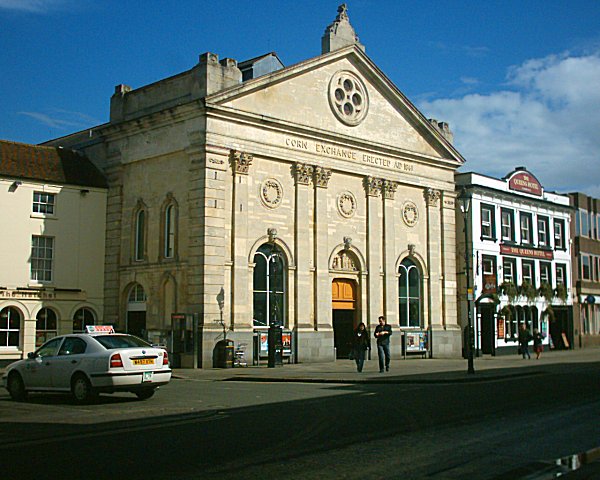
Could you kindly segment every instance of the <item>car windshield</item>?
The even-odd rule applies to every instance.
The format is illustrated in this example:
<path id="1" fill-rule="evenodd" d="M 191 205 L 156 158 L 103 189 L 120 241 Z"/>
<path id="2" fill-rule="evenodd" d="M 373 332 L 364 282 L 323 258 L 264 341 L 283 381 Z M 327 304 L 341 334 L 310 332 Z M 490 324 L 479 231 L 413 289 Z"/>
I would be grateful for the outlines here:
<path id="1" fill-rule="evenodd" d="M 93 337 L 96 340 L 107 349 L 127 348 L 136 347 L 151 347 L 151 345 L 143 340 L 137 337 L 129 335 L 101 335 Z"/>

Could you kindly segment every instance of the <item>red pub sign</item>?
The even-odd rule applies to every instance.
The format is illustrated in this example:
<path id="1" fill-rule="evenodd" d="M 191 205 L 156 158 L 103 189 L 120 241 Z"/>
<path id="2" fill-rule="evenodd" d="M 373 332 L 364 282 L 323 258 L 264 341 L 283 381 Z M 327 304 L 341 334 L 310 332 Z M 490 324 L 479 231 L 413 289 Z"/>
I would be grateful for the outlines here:
<path id="1" fill-rule="evenodd" d="M 554 257 L 554 252 L 550 250 L 544 250 L 531 248 L 527 248 L 515 246 L 504 245 L 500 245 L 500 253 L 503 254 L 524 257 L 529 257 L 539 259 L 548 260 L 552 260 Z"/>
<path id="2" fill-rule="evenodd" d="M 542 196 L 542 187 L 540 183 L 533 175 L 528 172 L 524 171 L 520 171 L 512 176 L 509 180 L 509 189 L 539 196 Z"/>

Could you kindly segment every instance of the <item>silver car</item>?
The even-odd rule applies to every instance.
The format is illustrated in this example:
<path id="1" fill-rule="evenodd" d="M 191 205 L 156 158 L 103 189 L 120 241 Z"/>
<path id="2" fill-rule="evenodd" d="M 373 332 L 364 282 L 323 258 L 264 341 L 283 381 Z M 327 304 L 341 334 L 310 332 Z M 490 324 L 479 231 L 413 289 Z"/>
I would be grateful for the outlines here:
<path id="1" fill-rule="evenodd" d="M 3 376 L 3 384 L 14 400 L 20 401 L 25 399 L 30 391 L 70 392 L 77 403 L 87 403 L 100 393 L 112 393 L 122 391 L 133 392 L 140 400 L 151 398 L 158 386 L 167 384 L 171 378 L 171 371 L 166 350 L 154 347 L 140 338 L 127 334 L 105 333 L 94 333 L 90 334 L 72 334 L 55 337 L 45 343 L 25 359 L 9 364 Z"/>

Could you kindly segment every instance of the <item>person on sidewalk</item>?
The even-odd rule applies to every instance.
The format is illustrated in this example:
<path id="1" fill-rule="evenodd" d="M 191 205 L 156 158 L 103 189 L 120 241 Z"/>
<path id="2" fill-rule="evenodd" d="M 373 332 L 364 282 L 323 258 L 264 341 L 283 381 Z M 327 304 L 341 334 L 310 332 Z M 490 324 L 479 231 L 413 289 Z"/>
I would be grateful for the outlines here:
<path id="1" fill-rule="evenodd" d="M 371 348 L 369 335 L 365 325 L 362 321 L 358 326 L 354 332 L 353 343 L 353 354 L 356 364 L 358 372 L 362 372 L 364 364 L 365 356 L 365 352 Z"/>
<path id="2" fill-rule="evenodd" d="M 374 335 L 377 340 L 378 355 L 379 363 L 379 369 L 380 373 L 384 372 L 384 362 L 386 371 L 389 371 L 390 359 L 390 340 L 389 338 L 392 334 L 392 330 L 391 326 L 387 324 L 384 316 L 379 316 L 379 325 L 376 327 Z"/>
<path id="3" fill-rule="evenodd" d="M 528 345 L 529 341 L 533 338 L 531 334 L 527 328 L 525 323 L 521 323 L 518 338 L 519 348 L 524 360 L 527 357 L 529 360 L 531 358 L 528 349 Z"/>
<path id="4" fill-rule="evenodd" d="M 534 329 L 533 334 L 533 341 L 534 351 L 536 354 L 536 359 L 539 359 L 543 350 L 543 344 L 544 336 L 538 329 Z"/>

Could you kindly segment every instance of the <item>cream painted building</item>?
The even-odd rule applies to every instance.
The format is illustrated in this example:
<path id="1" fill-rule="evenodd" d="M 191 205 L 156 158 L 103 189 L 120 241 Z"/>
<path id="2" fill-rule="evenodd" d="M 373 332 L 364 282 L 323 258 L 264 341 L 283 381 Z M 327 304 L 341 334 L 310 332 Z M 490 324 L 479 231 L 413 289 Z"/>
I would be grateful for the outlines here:
<path id="1" fill-rule="evenodd" d="M 0 140 L 0 224 L 4 227 L 0 243 L 0 364 L 21 358 L 51 337 L 83 329 L 85 324 L 103 322 L 105 220 L 106 216 L 106 181 L 100 171 L 86 158 L 65 149 L 36 146 Z"/>
<path id="2" fill-rule="evenodd" d="M 372 331 L 379 315 L 385 315 L 395 332 L 417 330 L 431 331 L 434 356 L 458 356 L 461 352 L 461 336 L 456 314 L 455 215 L 455 170 L 465 161 L 452 145 L 448 125 L 425 118 L 364 52 L 342 6 L 322 39 L 322 55 L 285 68 L 274 53 L 241 63 L 206 52 L 191 70 L 137 89 L 119 84 L 111 100 L 110 122 L 48 143 L 81 150 L 105 172 L 109 182 L 106 244 L 105 321 L 155 341 L 170 344 L 172 313 L 198 314 L 201 366 L 211 367 L 215 344 L 223 337 L 222 318 L 229 339 L 248 345 L 274 321 L 290 330 L 293 362 L 327 361 L 346 354 L 348 338 L 356 324 L 364 321 Z M 392 354 L 400 356 L 400 335 L 392 337 Z"/>

